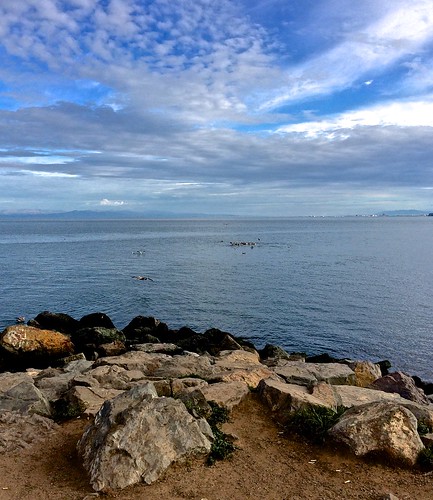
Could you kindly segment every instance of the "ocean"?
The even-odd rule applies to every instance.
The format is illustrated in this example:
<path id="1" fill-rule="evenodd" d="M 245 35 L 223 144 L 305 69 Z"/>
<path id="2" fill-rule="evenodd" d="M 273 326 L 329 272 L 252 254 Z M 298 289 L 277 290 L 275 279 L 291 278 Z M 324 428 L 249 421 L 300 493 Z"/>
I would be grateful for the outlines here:
<path id="1" fill-rule="evenodd" d="M 328 353 L 334 356 L 376 361 L 389 358 L 394 368 L 418 375 L 425 380 L 433 381 L 432 307 L 433 291 L 433 217 L 347 217 L 341 218 L 304 218 L 245 220 L 194 220 L 0 221 L 0 269 L 2 296 L 0 311 L 0 330 L 14 323 L 17 316 L 33 317 L 43 310 L 67 313 L 78 319 L 88 313 L 100 311 L 109 315 L 118 328 L 123 328 L 136 315 L 155 316 L 174 329 L 187 326 L 200 333 L 213 327 L 250 339 L 260 348 L 267 343 L 277 344 L 289 351 L 302 351 L 311 354 Z M 256 244 L 236 246 L 229 242 L 250 242 Z M 143 276 L 151 279 L 139 281 L 132 276 Z"/>

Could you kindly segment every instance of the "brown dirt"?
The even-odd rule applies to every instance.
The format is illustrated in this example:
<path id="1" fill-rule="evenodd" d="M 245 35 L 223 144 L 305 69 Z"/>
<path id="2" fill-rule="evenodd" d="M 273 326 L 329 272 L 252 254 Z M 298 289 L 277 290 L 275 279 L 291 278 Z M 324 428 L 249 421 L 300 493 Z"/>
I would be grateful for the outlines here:
<path id="1" fill-rule="evenodd" d="M 231 422 L 224 425 L 224 430 L 238 436 L 238 449 L 232 458 L 209 467 L 200 460 L 192 460 L 185 464 L 172 466 L 159 481 L 151 485 L 138 485 L 110 495 L 101 495 L 102 498 L 125 500 L 161 500 L 231 500 L 254 499 L 278 500 L 289 499 L 379 499 L 390 493 L 401 499 L 433 500 L 433 476 L 421 472 L 395 468 L 386 463 L 368 462 L 356 458 L 341 450 L 310 445 L 297 438 L 289 438 L 281 434 L 281 430 L 272 420 L 267 409 L 253 395 L 233 411 Z M 42 445 L 17 452 L 6 454 L 0 457 L 0 500 L 71 500 L 95 498 L 75 451 L 75 445 L 87 422 L 76 420 L 64 424 Z"/>

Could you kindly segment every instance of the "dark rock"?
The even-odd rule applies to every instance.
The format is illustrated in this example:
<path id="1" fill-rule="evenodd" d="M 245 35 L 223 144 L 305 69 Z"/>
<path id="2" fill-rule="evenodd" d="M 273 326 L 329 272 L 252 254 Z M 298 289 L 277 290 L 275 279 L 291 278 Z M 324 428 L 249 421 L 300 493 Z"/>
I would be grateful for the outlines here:
<path id="1" fill-rule="evenodd" d="M 39 328 L 49 330 L 53 330 L 70 335 L 74 333 L 78 328 L 79 322 L 68 314 L 60 313 L 55 313 L 48 311 L 43 311 L 34 318 L 34 320 L 37 324 Z"/>
<path id="2" fill-rule="evenodd" d="M 99 346 L 117 341 L 124 343 L 125 341 L 125 337 L 123 333 L 115 328 L 95 327 L 91 327 L 87 328 L 82 328 L 75 333 L 73 337 L 73 341 L 77 349 L 84 352 L 87 358 L 88 352 L 94 350 Z"/>
<path id="3" fill-rule="evenodd" d="M 332 356 L 327 353 L 317 355 L 309 356 L 304 360 L 308 363 L 337 363 L 341 361 L 341 360 Z"/>
<path id="4" fill-rule="evenodd" d="M 427 382 L 425 382 L 417 376 L 413 376 L 412 378 L 413 378 L 415 385 L 419 388 L 423 390 L 426 395 L 432 395 L 433 393 L 433 383 Z"/>
<path id="5" fill-rule="evenodd" d="M 383 360 L 376 363 L 380 368 L 382 375 L 383 376 L 389 375 L 388 374 L 391 367 L 392 366 L 390 361 L 388 360 Z"/>
<path id="6" fill-rule="evenodd" d="M 115 326 L 110 318 L 104 313 L 96 312 L 83 316 L 79 321 L 78 329 L 88 328 L 99 327 L 110 329 L 114 329 Z"/>
<path id="7" fill-rule="evenodd" d="M 281 347 L 270 344 L 266 344 L 264 348 L 258 351 L 260 356 L 261 360 L 265 360 L 270 358 L 279 359 L 289 359 L 290 357 L 288 353 L 283 349 Z"/>
<path id="8" fill-rule="evenodd" d="M 396 371 L 378 379 L 370 385 L 370 388 L 391 393 L 396 393 L 406 399 L 422 404 L 429 404 L 430 402 L 422 390 L 416 387 L 412 377 L 402 372 Z"/>
<path id="9" fill-rule="evenodd" d="M 129 330 L 127 335 L 125 334 L 127 344 L 129 345 L 149 343 L 160 343 L 160 339 L 153 335 L 154 330 L 147 328 L 143 328 L 141 329 L 137 329 L 130 331 Z"/>
<path id="10" fill-rule="evenodd" d="M 153 336 L 153 340 L 150 342 L 166 342 L 165 336 L 167 335 L 168 329 L 168 325 L 153 317 L 137 316 L 122 330 L 128 343 L 147 343 L 146 336 Z"/>
<path id="11" fill-rule="evenodd" d="M 229 334 L 217 329 L 212 329 L 208 330 L 203 334 L 199 334 L 188 328 L 184 327 L 177 331 L 172 341 L 186 351 L 194 352 L 199 354 L 208 353 L 212 355 L 217 355 L 219 352 L 229 350 L 241 350 L 242 348 L 240 344 Z"/>

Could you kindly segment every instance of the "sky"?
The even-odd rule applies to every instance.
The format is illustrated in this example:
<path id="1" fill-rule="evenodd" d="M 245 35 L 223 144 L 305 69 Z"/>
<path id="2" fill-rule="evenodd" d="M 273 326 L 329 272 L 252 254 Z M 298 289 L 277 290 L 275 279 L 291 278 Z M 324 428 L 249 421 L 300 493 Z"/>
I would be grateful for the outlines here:
<path id="1" fill-rule="evenodd" d="M 0 212 L 94 210 L 157 211 L 248 216 L 278 216 L 374 214 L 386 210 L 411 209 L 433 211 L 433 3 L 428 0 L 0 0 Z"/>

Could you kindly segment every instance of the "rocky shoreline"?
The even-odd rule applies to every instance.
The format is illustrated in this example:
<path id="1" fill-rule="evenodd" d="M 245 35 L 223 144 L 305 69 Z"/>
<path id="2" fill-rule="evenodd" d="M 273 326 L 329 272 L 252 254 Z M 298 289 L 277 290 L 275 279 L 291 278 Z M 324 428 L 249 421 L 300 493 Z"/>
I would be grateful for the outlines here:
<path id="1" fill-rule="evenodd" d="M 167 325 L 151 317 L 137 316 L 122 330 L 117 329 L 108 316 L 102 313 L 94 313 L 77 320 L 65 314 L 44 311 L 28 323 L 8 326 L 0 335 L 0 449 L 3 453 L 46 439 L 60 421 L 76 417 L 89 419 L 89 424 L 77 446 L 93 489 L 99 492 L 108 492 L 141 482 L 152 484 L 171 464 L 196 456 L 209 456 L 227 446 L 228 451 L 235 449 L 234 437 L 223 434 L 214 418 L 221 410 L 230 411 L 254 391 L 270 409 L 274 418 L 284 429 L 290 426 L 295 415 L 307 418 L 310 410 L 317 416 L 323 411 L 337 417 L 324 436 L 360 456 L 378 455 L 396 465 L 418 467 L 419 457 L 429 451 L 433 440 L 433 386 L 401 372 L 390 372 L 390 363 L 334 359 L 326 355 L 309 357 L 301 353 L 288 353 L 275 345 L 259 350 L 250 342 L 218 329 L 197 333 L 187 327 L 171 331 Z"/>

